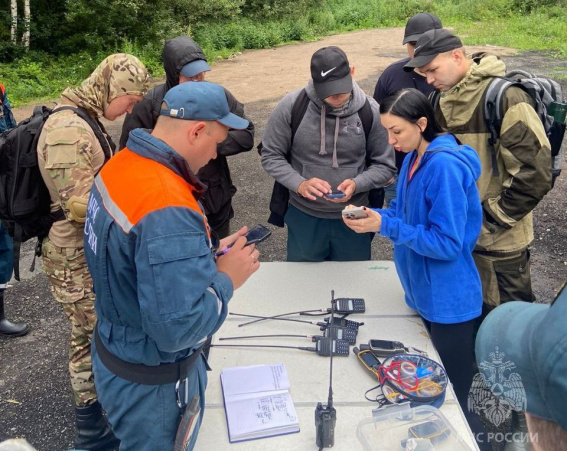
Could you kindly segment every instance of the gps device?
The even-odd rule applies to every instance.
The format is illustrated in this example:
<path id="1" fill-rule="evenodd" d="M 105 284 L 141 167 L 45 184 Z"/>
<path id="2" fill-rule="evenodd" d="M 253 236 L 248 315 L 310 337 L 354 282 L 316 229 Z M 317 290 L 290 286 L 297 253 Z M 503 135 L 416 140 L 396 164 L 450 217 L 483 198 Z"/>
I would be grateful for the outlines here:
<path id="1" fill-rule="evenodd" d="M 265 240 L 271 235 L 271 231 L 262 225 L 258 225 L 253 228 L 247 232 L 245 236 L 247 240 L 246 245 L 255 244 L 259 243 Z"/>
<path id="2" fill-rule="evenodd" d="M 378 378 L 378 369 L 381 363 L 375 355 L 369 350 L 360 350 L 356 346 L 353 350 L 359 360 L 364 366 L 368 370 L 372 373 L 375 378 Z"/>
<path id="3" fill-rule="evenodd" d="M 377 356 L 381 357 L 385 357 L 396 354 L 406 352 L 407 350 L 403 344 L 403 343 L 397 341 L 381 340 L 375 339 L 371 339 L 368 343 L 370 350 Z"/>

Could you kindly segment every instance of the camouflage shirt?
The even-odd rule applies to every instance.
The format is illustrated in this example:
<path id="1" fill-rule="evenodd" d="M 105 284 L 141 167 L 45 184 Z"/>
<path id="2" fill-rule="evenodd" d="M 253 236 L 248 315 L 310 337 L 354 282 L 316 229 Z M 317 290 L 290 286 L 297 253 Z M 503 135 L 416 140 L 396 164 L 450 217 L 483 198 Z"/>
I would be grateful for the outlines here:
<path id="1" fill-rule="evenodd" d="M 89 125 L 72 111 L 66 110 L 51 115 L 46 122 L 38 141 L 38 159 L 41 173 L 51 195 L 52 211 L 62 208 L 66 218 L 53 224 L 48 236 L 55 245 L 61 247 L 83 247 L 83 223 L 74 218 L 68 206 L 69 199 L 76 196 L 87 201 L 94 177 L 104 163 L 104 152 L 95 134 Z M 101 117 L 112 100 L 123 95 L 144 95 L 148 88 L 148 77 L 144 65 L 135 57 L 125 54 L 118 54 L 107 57 L 79 87 L 74 89 L 69 88 L 64 91 L 57 106 L 70 106 L 83 108 L 94 118 Z"/>

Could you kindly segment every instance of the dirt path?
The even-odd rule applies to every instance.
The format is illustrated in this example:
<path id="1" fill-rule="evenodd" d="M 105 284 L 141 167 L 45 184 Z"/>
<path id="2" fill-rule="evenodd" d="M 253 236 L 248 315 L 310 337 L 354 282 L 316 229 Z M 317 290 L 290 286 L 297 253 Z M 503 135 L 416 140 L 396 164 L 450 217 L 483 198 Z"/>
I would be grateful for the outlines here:
<path id="1" fill-rule="evenodd" d="M 71 448 L 73 443 L 74 415 L 67 371 L 67 351 L 70 328 L 60 308 L 50 296 L 46 276 L 40 271 L 29 273 L 33 243 L 26 243 L 24 248 L 25 260 L 21 265 L 25 279 L 8 290 L 6 309 L 11 318 L 25 320 L 31 324 L 33 330 L 28 336 L 13 340 L 0 339 L 0 441 L 10 437 L 25 437 L 39 450 L 51 451 Z M 370 30 L 329 37 L 313 42 L 255 51 L 247 51 L 228 60 L 215 63 L 206 79 L 225 85 L 245 105 L 246 113 L 256 125 L 256 144 L 260 139 L 267 119 L 273 107 L 285 93 L 304 86 L 309 77 L 309 61 L 313 52 L 322 46 L 337 45 L 345 51 L 355 69 L 355 81 L 371 96 L 379 74 L 390 63 L 406 55 L 402 42 L 403 28 Z M 537 208 L 534 216 L 536 236 L 533 246 L 533 263 L 532 270 L 535 292 L 541 300 L 549 300 L 562 281 L 567 280 L 567 179 L 565 173 L 558 181 L 558 185 Z M 234 182 L 239 189 L 234 199 L 235 216 L 232 228 L 266 222 L 268 201 L 273 181 L 262 169 L 256 151 L 229 158 Z M 469 51 L 488 50 L 503 56 L 509 67 L 520 67 L 539 74 L 563 75 L 567 81 L 567 61 L 552 60 L 541 54 L 533 53 L 511 57 L 513 50 L 496 47 L 468 47 Z M 262 261 L 280 261 L 285 259 L 285 230 L 272 227 L 273 236 L 259 247 Z M 391 243 L 378 237 L 373 242 L 373 259 L 392 259 Z M 105 124 L 117 142 L 123 120 Z M 33 105 L 14 110 L 17 121 L 31 115 Z"/>

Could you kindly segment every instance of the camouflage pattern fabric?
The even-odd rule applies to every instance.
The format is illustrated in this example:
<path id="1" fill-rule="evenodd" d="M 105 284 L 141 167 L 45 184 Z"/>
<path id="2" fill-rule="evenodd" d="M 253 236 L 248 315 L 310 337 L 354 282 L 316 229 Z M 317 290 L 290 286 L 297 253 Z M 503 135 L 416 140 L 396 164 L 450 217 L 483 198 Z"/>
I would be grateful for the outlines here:
<path id="1" fill-rule="evenodd" d="M 43 243 L 42 249 L 43 259 L 43 268 L 49 279 L 51 292 L 53 296 L 61 305 L 71 325 L 71 337 L 69 353 L 69 370 L 74 398 L 76 406 L 86 406 L 97 400 L 91 364 L 91 337 L 96 321 L 96 316 L 94 305 L 93 281 L 88 270 L 83 248 L 62 248 L 54 245 L 47 237 Z"/>
<path id="2" fill-rule="evenodd" d="M 88 271 L 83 249 L 83 222 L 73 217 L 67 204 L 72 195 L 87 201 L 94 177 L 104 162 L 104 154 L 101 146 L 90 126 L 71 111 L 61 111 L 50 116 L 43 129 L 38 144 L 38 158 L 42 175 L 50 192 L 53 210 L 61 206 L 65 213 L 66 219 L 55 223 L 50 230 L 49 237 L 44 240 L 42 250 L 44 270 L 48 276 L 53 296 L 61 305 L 72 327 L 69 355 L 69 369 L 76 406 L 87 406 L 97 399 L 93 378 L 91 362 L 91 336 L 96 320 L 92 279 Z M 123 95 L 144 95 L 149 87 L 149 82 L 146 68 L 136 57 L 126 54 L 115 54 L 106 58 L 78 88 L 68 88 L 62 93 L 59 105 L 82 106 L 94 119 L 102 116 L 112 100 Z"/>
<path id="3" fill-rule="evenodd" d="M 98 116 L 102 116 L 112 100 L 123 95 L 137 95 L 144 96 L 149 87 L 149 78 L 145 66 L 134 56 L 122 53 L 112 55 L 103 60 L 88 78 L 77 88 L 67 88 L 61 95 Z"/>

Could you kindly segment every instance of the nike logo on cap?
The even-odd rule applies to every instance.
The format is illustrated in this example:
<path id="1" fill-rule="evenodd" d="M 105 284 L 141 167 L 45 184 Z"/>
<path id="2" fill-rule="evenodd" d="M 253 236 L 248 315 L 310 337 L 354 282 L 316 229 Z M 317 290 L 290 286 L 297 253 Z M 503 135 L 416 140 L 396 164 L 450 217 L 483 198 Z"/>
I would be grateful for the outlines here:
<path id="1" fill-rule="evenodd" d="M 321 73 L 321 76 L 324 77 L 337 68 L 336 67 L 336 66 L 332 68 L 327 71 L 323 71 L 322 69 Z"/>

